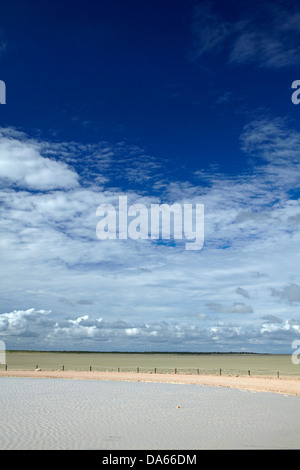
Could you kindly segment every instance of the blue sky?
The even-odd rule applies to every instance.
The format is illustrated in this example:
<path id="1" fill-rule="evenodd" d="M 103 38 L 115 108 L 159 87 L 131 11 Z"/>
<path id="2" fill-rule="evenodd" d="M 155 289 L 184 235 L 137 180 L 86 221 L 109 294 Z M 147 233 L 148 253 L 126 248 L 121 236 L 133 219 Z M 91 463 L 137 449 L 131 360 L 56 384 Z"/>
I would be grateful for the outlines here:
<path id="1" fill-rule="evenodd" d="M 0 336 L 9 349 L 157 351 L 236 351 L 292 353 L 292 342 L 300 336 L 299 226 L 300 222 L 300 108 L 291 101 L 293 81 L 300 79 L 300 8 L 296 1 L 269 1 L 263 2 L 235 1 L 121 0 L 43 2 L 10 0 L 1 6 L 0 33 L 0 79 L 6 83 L 6 105 L 0 105 L 0 258 Z M 186 251 L 181 243 L 164 243 L 148 240 L 99 240 L 96 235 L 96 208 L 103 203 L 115 204 L 122 194 L 132 203 L 205 204 L 205 244 L 201 251 Z"/>

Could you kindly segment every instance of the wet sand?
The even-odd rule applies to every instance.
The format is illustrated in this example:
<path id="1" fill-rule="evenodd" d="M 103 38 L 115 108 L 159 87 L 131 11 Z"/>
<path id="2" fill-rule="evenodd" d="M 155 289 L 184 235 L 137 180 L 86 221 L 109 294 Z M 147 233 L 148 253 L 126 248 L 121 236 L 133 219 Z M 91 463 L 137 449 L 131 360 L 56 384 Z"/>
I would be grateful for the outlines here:
<path id="1" fill-rule="evenodd" d="M 259 376 L 227 376 L 179 374 L 161 374 L 129 372 L 111 372 L 89 371 L 36 370 L 32 371 L 16 370 L 9 371 L 0 371 L 0 377 L 17 377 L 40 378 L 73 379 L 115 381 L 142 382 L 163 383 L 189 384 L 202 385 L 213 387 L 224 387 L 236 389 L 260 392 L 267 392 L 278 393 L 287 395 L 300 396 L 300 377 L 296 377 L 283 376 L 279 378 L 275 377 Z"/>

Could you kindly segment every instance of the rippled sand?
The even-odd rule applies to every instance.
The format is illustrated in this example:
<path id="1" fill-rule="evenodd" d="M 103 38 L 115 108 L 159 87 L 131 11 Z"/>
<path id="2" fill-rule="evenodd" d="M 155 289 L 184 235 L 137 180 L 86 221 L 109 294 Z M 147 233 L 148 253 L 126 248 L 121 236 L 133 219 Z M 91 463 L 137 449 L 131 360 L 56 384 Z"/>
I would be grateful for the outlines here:
<path id="1" fill-rule="evenodd" d="M 107 450 L 120 449 L 124 450 L 185 449 L 235 449 L 260 448 L 273 449 L 284 448 L 293 449 L 300 447 L 300 398 L 295 396 L 286 396 L 281 394 L 254 392 L 225 388 L 196 385 L 88 380 L 69 380 L 34 378 L 0 377 L 0 412 L 1 416 L 0 429 L 0 449 L 103 449 Z"/>

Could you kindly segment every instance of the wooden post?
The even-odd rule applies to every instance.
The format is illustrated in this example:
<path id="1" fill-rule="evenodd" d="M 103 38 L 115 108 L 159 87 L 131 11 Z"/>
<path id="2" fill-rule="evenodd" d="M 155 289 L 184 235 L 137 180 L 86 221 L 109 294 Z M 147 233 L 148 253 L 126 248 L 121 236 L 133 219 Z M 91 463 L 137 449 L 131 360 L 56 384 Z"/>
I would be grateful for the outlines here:
<path id="1" fill-rule="evenodd" d="M 139 373 L 139 367 L 137 367 L 137 373 Z"/>
<path id="2" fill-rule="evenodd" d="M 154 368 L 154 372 L 156 375 L 156 368 Z"/>
<path id="3" fill-rule="evenodd" d="M 199 367 L 197 370 L 197 373 L 199 376 L 200 372 Z"/>
<path id="4" fill-rule="evenodd" d="M 222 369 L 219 370 L 219 374 L 221 377 L 222 373 Z"/>
<path id="5" fill-rule="evenodd" d="M 248 374 L 250 377 L 250 370 L 248 370 Z"/>
<path id="6" fill-rule="evenodd" d="M 120 372 L 120 368 L 118 366 L 118 374 Z"/>
<path id="7" fill-rule="evenodd" d="M 277 371 L 277 378 L 279 378 L 279 371 Z"/>
<path id="8" fill-rule="evenodd" d="M 64 371 L 64 364 L 62 367 L 62 371 Z"/>
<path id="9" fill-rule="evenodd" d="M 92 370 L 92 366 L 91 365 L 89 369 L 90 369 L 91 372 Z"/>
<path id="10" fill-rule="evenodd" d="M 7 372 L 7 364 L 5 364 L 5 369 Z"/>
<path id="11" fill-rule="evenodd" d="M 38 365 L 36 365 L 36 369 L 38 369 Z"/>
<path id="12" fill-rule="evenodd" d="M 176 367 L 174 373 L 177 374 L 177 369 Z"/>

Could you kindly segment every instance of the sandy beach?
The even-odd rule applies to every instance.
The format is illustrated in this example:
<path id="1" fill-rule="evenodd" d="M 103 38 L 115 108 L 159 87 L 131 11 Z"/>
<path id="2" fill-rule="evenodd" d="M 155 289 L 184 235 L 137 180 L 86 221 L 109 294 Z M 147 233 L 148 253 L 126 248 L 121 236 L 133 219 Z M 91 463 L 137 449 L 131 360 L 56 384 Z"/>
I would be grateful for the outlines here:
<path id="1" fill-rule="evenodd" d="M 261 376 L 228 376 L 180 374 L 161 374 L 128 372 L 121 372 L 79 371 L 45 370 L 35 370 L 31 371 L 19 370 L 12 370 L 8 371 L 0 371 L 0 377 L 17 377 L 69 379 L 116 381 L 142 382 L 163 383 L 191 384 L 221 387 L 260 392 L 267 392 L 278 393 L 287 395 L 300 396 L 300 378 L 284 376 L 279 378 L 275 377 Z"/>

